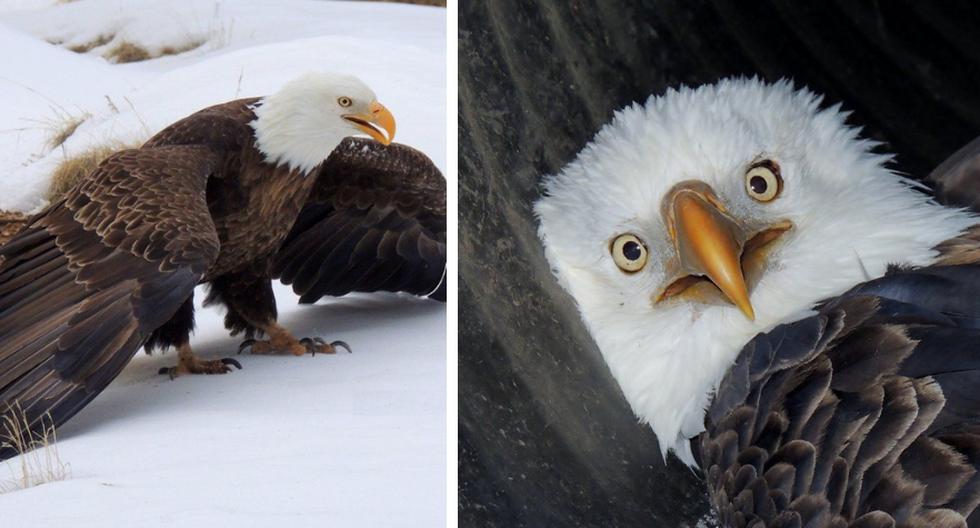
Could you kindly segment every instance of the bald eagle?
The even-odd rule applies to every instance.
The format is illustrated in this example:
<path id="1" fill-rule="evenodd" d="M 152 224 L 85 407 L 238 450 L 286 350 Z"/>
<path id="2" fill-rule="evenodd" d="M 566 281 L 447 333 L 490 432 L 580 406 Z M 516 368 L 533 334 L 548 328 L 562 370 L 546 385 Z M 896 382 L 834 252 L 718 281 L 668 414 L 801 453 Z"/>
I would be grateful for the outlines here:
<path id="1" fill-rule="evenodd" d="M 101 392 L 140 347 L 178 349 L 178 364 L 164 371 L 172 377 L 185 374 L 223 374 L 240 365 L 235 359 L 202 360 L 194 355 L 188 339 L 194 324 L 193 291 L 198 284 L 209 284 L 207 303 L 221 303 L 228 311 L 224 322 L 233 334 L 244 333 L 252 353 L 284 354 L 331 353 L 348 344 L 294 336 L 279 324 L 271 282 L 275 277 L 291 285 L 304 303 L 351 292 L 398 291 L 445 300 L 445 179 L 424 153 L 391 142 L 395 132 L 395 119 L 361 80 L 347 76 L 316 72 L 291 81 L 272 96 L 231 101 L 204 109 L 165 128 L 137 149 L 121 151 L 109 157 L 60 200 L 38 213 L 0 251 L 0 417 L 27 423 L 32 434 L 63 423 Z M 12 447 L 0 442 L 0 458 L 15 455 Z M 347 137 L 366 133 L 371 140 Z"/>
<path id="2" fill-rule="evenodd" d="M 544 195 L 535 206 L 546 256 L 560 284 L 573 298 L 604 359 L 636 415 L 656 433 L 662 449 L 703 470 L 711 501 L 724 527 L 791 527 L 980 526 L 980 320 L 980 219 L 971 212 L 937 203 L 924 187 L 887 169 L 890 159 L 849 125 L 839 105 L 824 109 L 819 97 L 786 81 L 770 84 L 754 79 L 731 79 L 694 89 L 682 88 L 623 109 L 566 168 L 544 181 Z M 979 143 L 934 174 L 943 195 L 978 196 L 977 172 L 970 181 L 962 169 L 980 158 Z"/>

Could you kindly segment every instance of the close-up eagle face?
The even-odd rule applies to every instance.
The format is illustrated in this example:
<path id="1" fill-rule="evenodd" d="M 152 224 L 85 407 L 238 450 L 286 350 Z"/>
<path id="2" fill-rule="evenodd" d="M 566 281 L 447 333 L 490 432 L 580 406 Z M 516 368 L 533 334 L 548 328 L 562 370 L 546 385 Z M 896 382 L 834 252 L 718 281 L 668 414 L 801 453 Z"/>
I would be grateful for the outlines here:
<path id="1" fill-rule="evenodd" d="M 546 256 L 561 285 L 571 294 L 602 354 L 637 416 L 655 430 L 664 453 L 672 447 L 685 462 L 693 463 L 687 440 L 703 431 L 704 410 L 715 387 L 742 348 L 754 335 L 808 314 L 816 303 L 869 279 L 882 276 L 889 265 L 915 266 L 929 264 L 937 254 L 933 248 L 976 222 L 968 213 L 938 206 L 912 182 L 889 170 L 890 156 L 874 153 L 875 142 L 860 138 L 858 129 L 847 126 L 839 105 L 822 109 L 821 98 L 784 80 L 772 85 L 755 79 L 730 79 L 697 88 L 680 88 L 621 109 L 567 167 L 544 181 L 544 196 L 535 206 Z"/>

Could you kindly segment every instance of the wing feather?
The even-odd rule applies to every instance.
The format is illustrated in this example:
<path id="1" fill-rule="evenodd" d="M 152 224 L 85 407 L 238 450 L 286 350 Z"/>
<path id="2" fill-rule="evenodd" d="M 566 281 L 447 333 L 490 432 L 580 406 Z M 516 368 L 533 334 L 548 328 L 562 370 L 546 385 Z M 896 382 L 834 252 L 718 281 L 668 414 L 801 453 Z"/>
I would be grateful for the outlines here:
<path id="1" fill-rule="evenodd" d="M 746 346 L 721 384 L 706 416 L 706 432 L 697 440 L 711 495 L 725 526 L 777 525 L 787 518 L 819 526 L 934 526 L 980 525 L 980 518 L 974 514 L 980 501 L 980 354 L 976 354 L 980 319 L 980 265 L 915 269 L 894 269 L 882 278 L 861 285 L 819 307 L 818 314 L 759 335 Z M 747 501 L 745 491 L 770 497 L 771 501 Z"/>
<path id="2" fill-rule="evenodd" d="M 33 434 L 39 434 L 44 426 L 60 425 L 98 394 L 116 376 L 152 331 L 167 321 L 188 298 L 218 252 L 218 238 L 206 204 L 206 182 L 219 160 L 208 148 L 190 146 L 163 146 L 121 152 L 109 158 L 63 199 L 32 219 L 25 229 L 0 250 L 0 417 L 25 420 Z M 0 459 L 15 454 L 12 448 L 0 442 Z"/>
<path id="3" fill-rule="evenodd" d="M 321 168 L 315 190 L 274 260 L 273 272 L 283 283 L 292 285 L 302 302 L 314 302 L 324 295 L 339 296 L 352 292 L 399 291 L 445 300 L 446 228 L 445 179 L 428 158 L 414 149 L 396 143 L 385 147 L 375 142 L 349 137 L 331 155 Z"/>

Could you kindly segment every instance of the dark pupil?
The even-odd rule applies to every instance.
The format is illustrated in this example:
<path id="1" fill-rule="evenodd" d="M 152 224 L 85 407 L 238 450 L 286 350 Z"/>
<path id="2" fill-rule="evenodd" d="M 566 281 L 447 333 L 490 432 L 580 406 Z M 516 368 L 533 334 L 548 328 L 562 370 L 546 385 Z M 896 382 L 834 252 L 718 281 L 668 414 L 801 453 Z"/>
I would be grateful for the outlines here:
<path id="1" fill-rule="evenodd" d="M 756 194 L 764 194 L 767 190 L 768 184 L 766 180 L 761 176 L 753 176 L 750 180 L 749 184 L 752 190 Z"/>
<path id="2" fill-rule="evenodd" d="M 623 249 L 623 253 L 626 258 L 631 261 L 637 260 L 641 257 L 642 253 L 641 248 L 639 244 L 633 241 L 629 241 L 624 244 Z"/>

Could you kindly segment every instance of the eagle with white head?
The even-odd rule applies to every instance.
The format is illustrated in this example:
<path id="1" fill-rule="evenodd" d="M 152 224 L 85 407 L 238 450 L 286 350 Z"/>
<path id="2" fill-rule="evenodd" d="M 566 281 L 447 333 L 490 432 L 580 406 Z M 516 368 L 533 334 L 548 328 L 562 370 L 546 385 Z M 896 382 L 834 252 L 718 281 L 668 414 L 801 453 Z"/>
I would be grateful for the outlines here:
<path id="1" fill-rule="evenodd" d="M 177 349 L 177 365 L 160 370 L 171 377 L 196 374 L 224 374 L 242 366 L 236 358 L 201 359 L 192 350 L 189 337 L 194 327 L 194 292 L 201 283 L 210 288 L 205 304 L 224 304 L 226 328 L 247 338 L 239 349 L 261 354 L 335 353 L 347 343 L 295 336 L 279 323 L 272 279 L 291 285 L 305 303 L 353 292 L 400 291 L 445 301 L 445 178 L 427 156 L 407 146 L 394 143 L 395 119 L 366 84 L 351 76 L 318 71 L 296 78 L 271 95 L 230 101 L 204 108 L 164 128 L 138 148 L 113 153 L 64 195 L 32 218 L 0 251 L 0 424 L 23 424 L 27 439 L 46 438 L 49 428 L 61 425 L 91 401 L 115 378 L 139 348 Z M 18 453 L 0 426 L 0 461 Z M 366 133 L 371 139 L 349 137 Z"/>
<path id="2" fill-rule="evenodd" d="M 620 110 L 566 168 L 544 181 L 544 195 L 535 206 L 547 258 L 562 287 L 574 298 L 585 323 L 635 414 L 655 431 L 665 455 L 671 449 L 686 463 L 704 468 L 714 506 L 725 526 L 961 526 L 980 502 L 980 401 L 972 396 L 969 385 L 980 383 L 980 353 L 966 354 L 963 347 L 980 345 L 979 219 L 967 211 L 937 204 L 920 185 L 887 169 L 891 156 L 872 152 L 877 143 L 860 137 L 838 105 L 822 109 L 821 98 L 786 81 L 770 84 L 754 79 L 730 79 L 706 86 L 674 90 Z"/>

